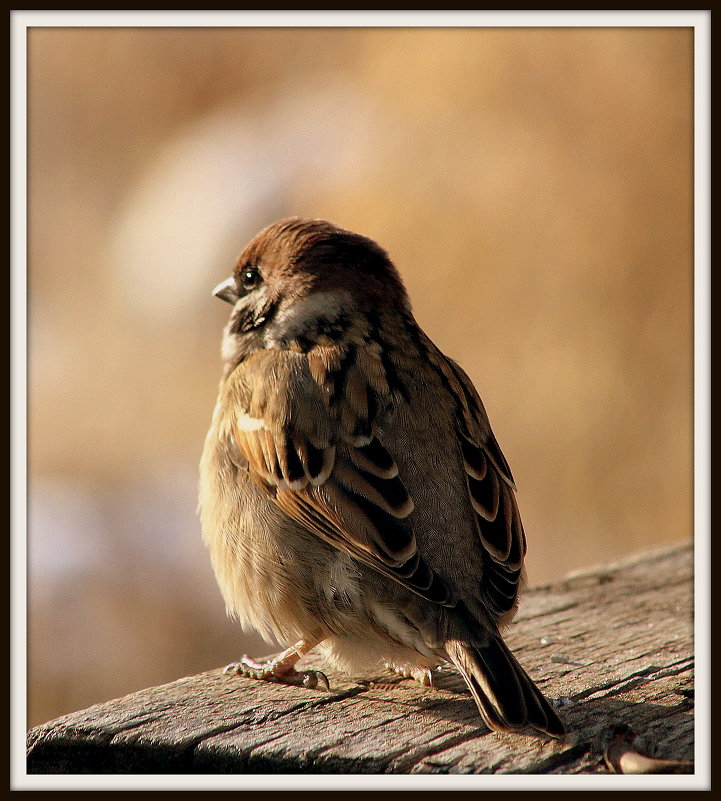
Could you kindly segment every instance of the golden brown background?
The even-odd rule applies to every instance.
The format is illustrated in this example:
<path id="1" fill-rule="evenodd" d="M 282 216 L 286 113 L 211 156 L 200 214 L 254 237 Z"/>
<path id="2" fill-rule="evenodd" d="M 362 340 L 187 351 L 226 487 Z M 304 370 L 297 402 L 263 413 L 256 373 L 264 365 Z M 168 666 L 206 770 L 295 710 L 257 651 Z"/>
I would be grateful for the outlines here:
<path id="1" fill-rule="evenodd" d="M 229 307 L 210 297 L 210 288 L 228 275 L 236 253 L 259 228 L 289 214 L 324 217 L 376 239 L 388 249 L 406 281 L 419 322 L 442 349 L 461 363 L 476 383 L 516 478 L 528 538 L 530 583 L 550 582 L 575 569 L 692 536 L 692 28 L 343 29 L 100 29 L 33 28 L 28 35 L 29 259 L 29 724 L 124 693 L 226 664 L 246 651 L 269 651 L 226 619 L 195 517 L 197 465 L 220 374 L 219 341 Z"/>

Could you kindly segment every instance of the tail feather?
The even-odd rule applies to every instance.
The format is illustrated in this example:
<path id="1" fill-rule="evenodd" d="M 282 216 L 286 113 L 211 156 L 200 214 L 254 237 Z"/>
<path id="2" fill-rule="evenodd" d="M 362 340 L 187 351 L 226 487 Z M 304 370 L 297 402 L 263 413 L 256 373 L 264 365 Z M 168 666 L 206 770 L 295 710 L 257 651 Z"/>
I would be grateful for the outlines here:
<path id="1" fill-rule="evenodd" d="M 490 634 L 487 644 L 470 643 L 455 639 L 446 642 L 446 652 L 467 683 L 486 725 L 495 730 L 504 731 L 516 731 L 530 726 L 554 737 L 562 736 L 565 730 L 555 711 L 498 635 Z"/>

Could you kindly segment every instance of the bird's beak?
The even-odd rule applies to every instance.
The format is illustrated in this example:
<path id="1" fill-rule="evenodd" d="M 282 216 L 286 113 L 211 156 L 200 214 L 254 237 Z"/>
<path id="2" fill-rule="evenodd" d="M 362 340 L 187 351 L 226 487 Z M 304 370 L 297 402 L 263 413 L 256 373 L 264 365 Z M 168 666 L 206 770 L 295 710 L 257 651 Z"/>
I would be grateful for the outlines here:
<path id="1" fill-rule="evenodd" d="M 239 299 L 235 289 L 235 284 L 234 279 L 230 277 L 217 285 L 212 292 L 213 295 L 231 304 L 235 304 Z"/>

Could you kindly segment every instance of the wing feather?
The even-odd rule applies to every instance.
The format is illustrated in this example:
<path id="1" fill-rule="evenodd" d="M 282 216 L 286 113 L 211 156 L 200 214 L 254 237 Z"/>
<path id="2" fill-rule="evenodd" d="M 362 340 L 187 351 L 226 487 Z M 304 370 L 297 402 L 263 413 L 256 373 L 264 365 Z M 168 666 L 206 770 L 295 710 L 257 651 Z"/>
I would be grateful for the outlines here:
<path id="1" fill-rule="evenodd" d="M 526 540 L 515 496 L 515 483 L 507 462 L 492 432 L 484 407 L 472 382 L 459 366 L 436 350 L 434 357 L 443 363 L 438 365 L 458 403 L 458 441 L 466 475 L 469 497 L 473 508 L 480 541 L 483 547 L 483 574 L 481 582 L 481 593 L 486 603 L 497 615 L 502 616 L 514 609 L 523 576 L 523 563 L 526 551 Z"/>
<path id="2" fill-rule="evenodd" d="M 234 394 L 234 403 L 227 407 L 240 409 L 227 435 L 233 438 L 252 475 L 263 482 L 274 500 L 283 512 L 328 543 L 390 577 L 415 592 L 439 604 L 452 606 L 457 602 L 445 582 L 432 571 L 419 552 L 410 519 L 414 504 L 399 474 L 398 465 L 382 443 L 377 426 L 391 404 L 391 387 L 379 377 L 379 361 L 355 346 L 342 355 L 327 346 L 305 354 L 288 351 L 259 351 L 229 375 L 225 390 Z"/>

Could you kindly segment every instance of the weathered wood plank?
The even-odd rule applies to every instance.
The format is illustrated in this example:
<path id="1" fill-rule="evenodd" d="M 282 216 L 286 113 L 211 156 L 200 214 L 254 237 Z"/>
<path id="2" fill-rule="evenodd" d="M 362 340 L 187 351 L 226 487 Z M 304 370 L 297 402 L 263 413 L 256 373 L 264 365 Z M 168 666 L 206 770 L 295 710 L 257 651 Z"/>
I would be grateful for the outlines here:
<path id="1" fill-rule="evenodd" d="M 253 681 L 214 670 L 136 693 L 65 716 L 32 729 L 28 735 L 28 773 L 450 773 L 608 773 L 602 754 L 612 727 L 622 724 L 643 735 L 648 755 L 675 760 L 693 760 L 693 560 L 690 546 L 655 551 L 569 578 L 556 585 L 528 590 L 506 640 L 547 697 L 557 700 L 569 733 L 561 742 L 529 735 L 492 733 L 485 728 L 461 679 L 450 668 L 437 671 L 433 690 L 393 676 L 351 678 L 329 672 L 331 692 Z M 318 656 L 310 655 L 303 661 L 311 667 L 324 668 Z"/>

